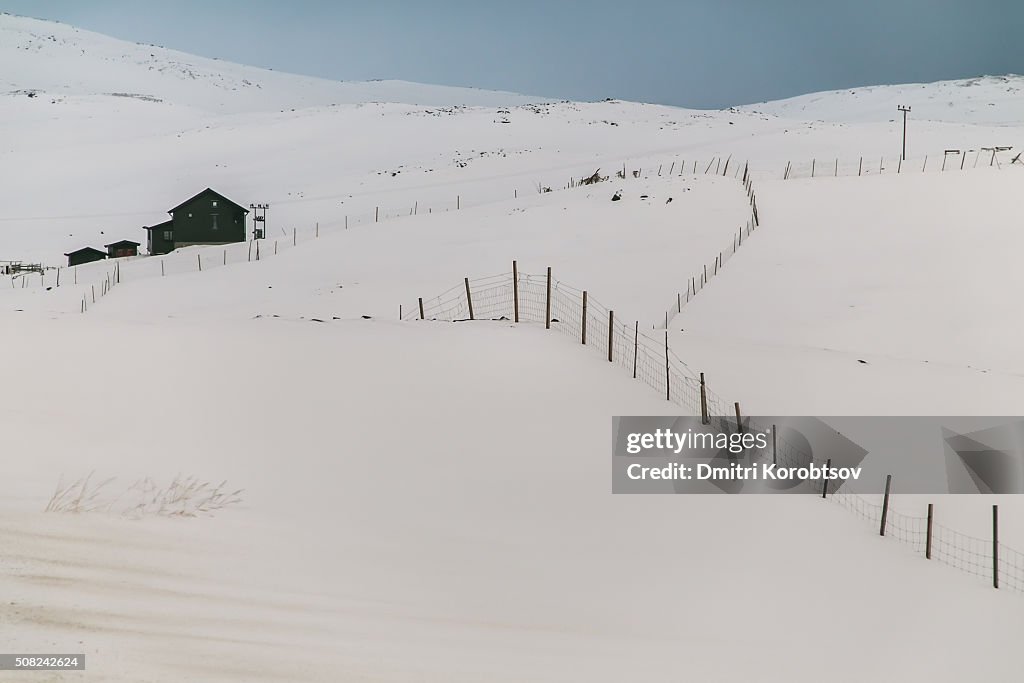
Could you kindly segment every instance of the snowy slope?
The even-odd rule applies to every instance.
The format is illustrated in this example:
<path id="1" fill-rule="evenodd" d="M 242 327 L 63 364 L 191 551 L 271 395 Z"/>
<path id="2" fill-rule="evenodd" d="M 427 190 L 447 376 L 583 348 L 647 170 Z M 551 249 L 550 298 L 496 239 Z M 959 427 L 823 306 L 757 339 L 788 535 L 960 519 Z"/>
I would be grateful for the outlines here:
<path id="1" fill-rule="evenodd" d="M 623 411 L 658 415 L 672 407 L 621 372 L 542 328 L 489 322 L 476 326 L 355 320 L 336 325 L 269 319 L 197 324 L 186 320 L 123 324 L 84 315 L 73 321 L 24 322 L 8 341 L 0 372 L 19 392 L 2 395 L 6 448 L 34 456 L 8 462 L 0 492 L 4 553 L 0 560 L 0 636 L 10 649 L 86 652 L 89 681 L 474 681 L 665 680 L 680 676 L 705 680 L 812 681 L 841 658 L 833 680 L 853 682 L 879 676 L 932 681 L 1012 678 L 1018 662 L 1005 655 L 1019 636 L 1019 604 L 979 582 L 926 562 L 881 539 L 846 511 L 812 497 L 773 499 L 747 497 L 611 496 L 606 462 L 609 416 Z M 244 487 L 244 505 L 206 519 L 124 519 L 103 515 L 46 515 L 38 512 L 59 476 L 83 476 L 93 467 L 99 476 L 168 478 L 182 471 Z M 26 357 L 50 358 L 46 365 L 19 362 Z M 233 350 L 213 358 L 210 348 Z"/>
<path id="2" fill-rule="evenodd" d="M 764 113 L 787 119 L 856 123 L 902 119 L 897 106 L 910 106 L 910 119 L 937 122 L 1019 126 L 1024 117 L 1024 75 L 984 76 L 983 77 L 918 84 L 872 86 L 808 94 L 782 100 L 742 106 L 739 110 Z"/>
<path id="3" fill-rule="evenodd" d="M 900 124 L 890 113 L 844 124 L 844 94 L 822 95 L 824 122 L 794 111 L 789 119 L 747 108 L 700 111 L 616 101 L 541 103 L 508 94 L 399 83 L 341 83 L 276 73 L 119 41 L 51 22 L 0 15 L 0 63 L 15 65 L 0 76 L 0 116 L 10 134 L 0 139 L 0 180 L 7 192 L 0 220 L 0 259 L 40 260 L 56 267 L 68 250 L 124 238 L 144 241 L 142 226 L 163 220 L 165 210 L 209 185 L 242 203 L 269 202 L 274 206 L 272 218 L 278 226 L 337 225 L 349 218 L 432 206 L 477 205 L 535 192 L 538 186 L 562 187 L 599 169 L 608 175 L 628 163 L 631 170 L 678 164 L 703 166 L 715 158 L 751 161 L 755 177 L 781 177 L 785 165 L 841 157 L 847 168 L 864 156 L 870 163 L 891 166 L 900 148 Z M 908 148 L 912 156 L 939 158 L 943 150 L 1017 145 L 1017 129 L 965 115 L 952 122 L 916 121 Z M 925 85 L 921 92 L 940 99 L 952 84 Z M 974 87 L 959 87 L 950 95 L 994 90 L 987 82 Z M 1016 117 L 1011 101 L 1000 120 Z"/>
<path id="4" fill-rule="evenodd" d="M 0 13 L 0 64 L 5 65 L 0 78 L 0 95 L 32 97 L 55 103 L 95 96 L 115 104 L 119 98 L 148 103 L 150 111 L 168 107 L 189 108 L 212 114 L 270 111 L 316 106 L 373 102 L 396 102 L 435 106 L 505 106 L 543 100 L 510 93 L 392 81 L 346 83 L 282 73 L 192 55 L 156 46 L 130 43 L 59 23 Z"/>
<path id="5" fill-rule="evenodd" d="M 696 270 L 725 249 L 750 213 L 737 161 L 752 164 L 762 223 L 724 268 L 671 322 L 671 349 L 747 414 L 1021 413 L 1024 392 L 1015 311 L 1020 286 L 1015 205 L 1020 167 L 780 181 L 787 161 L 868 155 L 882 167 L 898 148 L 899 124 L 886 109 L 896 95 L 934 119 L 914 124 L 913 154 L 1017 142 L 1013 100 L 994 96 L 1014 82 L 942 83 L 706 112 L 622 102 L 532 104 L 516 95 L 393 83 L 345 84 L 280 74 L 118 41 L 56 24 L 0 15 L 0 63 L 18 65 L 0 77 L 0 117 L 12 135 L 0 139 L 0 257 L 60 265 L 62 251 L 124 237 L 136 239 L 170 207 L 208 185 L 241 202 L 270 201 L 269 233 L 257 262 L 250 244 L 181 250 L 167 257 L 123 260 L 121 282 L 104 295 L 110 262 L 24 278 L 0 278 L 2 458 L 0 485 L 0 636 L 9 651 L 86 651 L 91 681 L 319 681 L 820 680 L 1009 680 L 1020 667 L 1009 654 L 1021 636 L 1018 599 L 887 542 L 842 509 L 814 498 L 610 496 L 607 464 L 611 415 L 670 414 L 679 408 L 577 342 L 532 324 L 398 321 L 398 308 L 476 277 L 547 267 L 626 319 L 656 324 Z M 184 474 L 245 489 L 242 504 L 201 519 L 42 514 L 56 483 L 92 473 L 122 483 Z M 943 523 L 984 538 L 989 498 L 938 502 Z M 1024 548 L 1024 510 L 1004 500 L 1006 543 Z M 564 189 L 599 168 L 608 182 Z M 948 98 L 956 114 L 928 113 Z M 903 499 L 898 509 L 918 512 L 922 502 Z"/>

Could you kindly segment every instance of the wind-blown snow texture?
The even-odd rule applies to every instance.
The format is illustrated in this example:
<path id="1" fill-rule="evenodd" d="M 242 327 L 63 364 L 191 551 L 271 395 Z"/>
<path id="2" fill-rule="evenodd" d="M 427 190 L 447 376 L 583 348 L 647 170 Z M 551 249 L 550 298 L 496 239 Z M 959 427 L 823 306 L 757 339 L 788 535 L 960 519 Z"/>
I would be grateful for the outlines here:
<path id="1" fill-rule="evenodd" d="M 1014 77 L 825 93 L 722 111 L 697 111 L 625 102 L 548 102 L 522 95 L 394 82 L 342 83 L 282 74 L 125 42 L 50 22 L 0 15 L 0 187 L 0 260 L 42 261 L 45 276 L 0 277 L 1 374 L 0 637 L 7 652 L 86 652 L 90 681 L 422 681 L 821 680 L 1008 680 L 1017 674 L 1020 598 L 916 557 L 839 508 L 811 498 L 611 496 L 607 458 L 612 414 L 671 414 L 674 406 L 573 341 L 528 324 L 399 322 L 398 308 L 476 277 L 548 267 L 623 318 L 654 326 L 699 268 L 727 248 L 751 214 L 737 175 L 750 162 L 762 222 L 716 277 L 669 322 L 671 348 L 747 414 L 1021 413 L 1024 379 L 1018 356 L 1016 196 L 1021 166 L 973 164 L 943 172 L 894 172 L 902 123 L 895 104 L 912 104 L 910 155 L 941 160 L 944 150 L 1018 145 L 1024 111 Z M 166 258 L 122 259 L 121 281 L 104 295 L 110 262 L 57 271 L 64 251 L 126 238 L 144 242 L 143 226 L 207 185 L 244 204 L 270 201 L 269 232 L 256 263 L 249 245 L 184 249 Z M 91 473 L 124 482 L 184 474 L 245 489 L 243 504 L 201 520 L 43 514 L 55 485 Z M 914 513 L 934 501 L 943 523 L 985 537 L 991 499 L 896 500 L 896 508 Z M 863 155 L 885 171 L 870 176 L 781 180 L 787 163 L 855 168 Z M 1005 543 L 1024 548 L 1024 510 L 1002 499 Z M 606 183 L 563 189 L 599 169 Z"/>

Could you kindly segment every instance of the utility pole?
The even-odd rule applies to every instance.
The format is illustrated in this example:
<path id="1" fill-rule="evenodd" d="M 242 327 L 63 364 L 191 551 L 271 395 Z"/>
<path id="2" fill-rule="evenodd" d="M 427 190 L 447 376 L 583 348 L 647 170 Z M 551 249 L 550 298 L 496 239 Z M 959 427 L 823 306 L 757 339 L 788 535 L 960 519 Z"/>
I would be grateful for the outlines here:
<path id="1" fill-rule="evenodd" d="M 897 110 L 903 112 L 903 135 L 902 160 L 906 160 L 906 135 L 907 113 L 911 111 L 911 106 L 904 106 L 900 105 Z"/>
<path id="2" fill-rule="evenodd" d="M 253 239 L 263 239 L 266 233 L 266 214 L 269 204 L 263 203 L 258 204 L 250 204 L 249 208 L 253 210 L 254 214 L 253 221 Z"/>

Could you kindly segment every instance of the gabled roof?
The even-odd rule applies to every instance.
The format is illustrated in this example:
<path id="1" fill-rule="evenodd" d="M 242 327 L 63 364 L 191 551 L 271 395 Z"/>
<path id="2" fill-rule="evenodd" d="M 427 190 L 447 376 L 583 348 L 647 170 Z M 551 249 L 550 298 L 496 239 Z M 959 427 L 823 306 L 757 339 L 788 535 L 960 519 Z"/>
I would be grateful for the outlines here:
<path id="1" fill-rule="evenodd" d="M 140 246 L 140 243 L 128 240 L 121 240 L 116 242 L 104 245 L 106 248 L 124 246 L 133 246 L 137 247 Z"/>
<path id="2" fill-rule="evenodd" d="M 85 247 L 80 249 L 64 254 L 66 256 L 70 256 L 79 254 L 92 253 L 98 254 L 106 257 L 106 252 L 90 247 Z"/>
<path id="3" fill-rule="evenodd" d="M 143 229 L 148 231 L 153 230 L 167 230 L 171 229 L 173 225 L 173 221 L 169 220 L 162 223 L 156 225 L 150 226 L 143 226 Z"/>
<path id="4" fill-rule="evenodd" d="M 205 195 L 211 195 L 216 198 L 220 199 L 242 210 L 243 212 L 248 213 L 248 209 L 247 209 L 209 188 L 205 189 L 167 212 L 171 214 L 184 206 Z"/>

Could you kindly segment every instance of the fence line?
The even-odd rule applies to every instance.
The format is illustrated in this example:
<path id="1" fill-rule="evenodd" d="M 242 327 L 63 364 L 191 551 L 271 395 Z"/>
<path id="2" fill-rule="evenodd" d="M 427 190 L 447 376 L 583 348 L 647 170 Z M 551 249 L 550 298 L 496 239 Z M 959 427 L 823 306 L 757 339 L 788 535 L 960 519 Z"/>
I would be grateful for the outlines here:
<path id="1" fill-rule="evenodd" d="M 732 243 L 721 250 L 710 263 L 704 263 L 697 273 L 687 279 L 685 295 L 680 292 L 676 294 L 675 304 L 667 309 L 664 314 L 663 329 L 668 329 L 671 320 L 682 311 L 683 307 L 705 288 L 709 281 L 719 273 L 727 262 L 732 258 L 760 224 L 756 197 L 748 165 L 744 163 L 742 181 L 750 207 L 750 217 L 733 238 Z"/>
<path id="2" fill-rule="evenodd" d="M 980 167 L 994 167 L 998 169 L 1014 163 L 1021 163 L 1015 150 L 1010 147 L 984 147 L 970 150 L 945 150 L 943 154 L 907 159 L 898 156 L 888 157 L 826 158 L 820 157 L 801 162 L 787 162 L 782 174 L 782 179 L 864 176 L 887 174 L 934 173 L 971 170 Z"/>
<path id="3" fill-rule="evenodd" d="M 401 306 L 404 321 L 428 320 L 454 323 L 473 320 L 504 320 L 541 325 L 569 337 L 632 374 L 637 379 L 694 416 L 701 416 L 706 424 L 718 432 L 757 431 L 774 433 L 773 443 L 762 449 L 749 449 L 743 456 L 754 462 L 773 462 L 782 467 L 827 466 L 828 460 L 815 458 L 776 433 L 773 427 L 742 416 L 737 402 L 733 419 L 728 402 L 707 389 L 703 374 L 695 372 L 669 348 L 666 330 L 664 337 L 641 332 L 637 322 L 616 314 L 584 291 L 550 276 L 550 269 L 543 275 L 522 272 L 514 261 L 511 271 L 485 277 L 469 278 L 432 298 L 419 298 L 413 306 Z M 940 524 L 934 524 L 931 515 L 917 516 L 888 509 L 889 488 L 881 506 L 860 494 L 842 492 L 842 483 L 827 480 L 810 478 L 794 483 L 795 491 L 820 495 L 880 529 L 880 533 L 927 557 L 969 574 L 990 579 L 997 586 L 1024 593 L 1024 554 L 994 539 L 975 538 Z"/>

